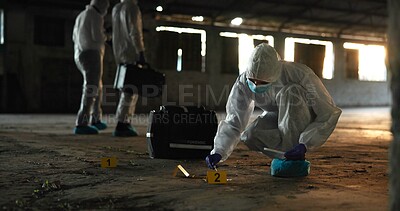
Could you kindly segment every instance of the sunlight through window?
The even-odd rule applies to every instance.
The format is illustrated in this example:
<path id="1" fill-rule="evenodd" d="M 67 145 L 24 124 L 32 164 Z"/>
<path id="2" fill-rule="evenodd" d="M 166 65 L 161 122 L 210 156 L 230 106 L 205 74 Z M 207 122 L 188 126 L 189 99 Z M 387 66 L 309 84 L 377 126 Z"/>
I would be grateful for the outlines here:
<path id="1" fill-rule="evenodd" d="M 231 32 L 222 32 L 221 31 L 220 36 L 226 37 L 237 38 L 239 39 L 239 44 L 238 49 L 239 47 L 239 62 L 238 66 L 239 68 L 239 74 L 240 74 L 246 71 L 246 68 L 249 61 L 248 61 L 251 54 L 255 46 L 254 45 L 254 40 L 262 40 L 260 41 L 266 40 L 269 45 L 274 46 L 274 39 L 272 36 L 268 35 L 269 36 L 261 35 L 257 35 L 239 34 Z"/>
<path id="2" fill-rule="evenodd" d="M 359 51 L 359 65 L 358 70 L 359 80 L 370 81 L 387 81 L 387 71 L 385 63 L 386 52 L 384 46 L 376 45 L 368 45 L 353 43 L 344 43 L 343 47 L 346 49 L 353 49 Z"/>
<path id="3" fill-rule="evenodd" d="M 178 49 L 177 54 L 178 55 L 177 59 L 178 57 L 177 62 L 177 68 L 176 68 L 178 72 L 182 71 L 182 49 Z"/>
<path id="4" fill-rule="evenodd" d="M 252 37 L 246 34 L 239 34 L 239 74 L 243 73 L 246 69 L 248 61 L 252 51 L 254 48 L 253 40 Z"/>
<path id="5" fill-rule="evenodd" d="M 4 10 L 1 10 L 0 8 L 0 44 L 4 44 Z"/>

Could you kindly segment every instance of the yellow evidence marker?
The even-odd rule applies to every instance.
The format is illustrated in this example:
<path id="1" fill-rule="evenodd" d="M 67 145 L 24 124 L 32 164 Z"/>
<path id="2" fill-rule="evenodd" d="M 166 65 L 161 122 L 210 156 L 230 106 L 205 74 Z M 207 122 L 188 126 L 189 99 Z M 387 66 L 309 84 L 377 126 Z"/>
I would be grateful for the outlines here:
<path id="1" fill-rule="evenodd" d="M 227 182 L 227 172 L 225 171 L 214 171 L 210 170 L 208 171 L 207 172 L 207 180 L 208 184 L 226 184 Z"/>
<path id="2" fill-rule="evenodd" d="M 176 177 L 178 172 L 181 171 L 185 176 L 186 177 L 190 177 L 190 174 L 185 170 L 187 169 L 184 169 L 182 165 L 178 165 L 174 171 L 173 173 L 173 177 Z"/>
<path id="3" fill-rule="evenodd" d="M 115 157 L 104 157 L 106 158 L 102 158 L 101 161 L 101 167 L 104 168 L 115 168 L 117 165 L 117 158 Z"/>

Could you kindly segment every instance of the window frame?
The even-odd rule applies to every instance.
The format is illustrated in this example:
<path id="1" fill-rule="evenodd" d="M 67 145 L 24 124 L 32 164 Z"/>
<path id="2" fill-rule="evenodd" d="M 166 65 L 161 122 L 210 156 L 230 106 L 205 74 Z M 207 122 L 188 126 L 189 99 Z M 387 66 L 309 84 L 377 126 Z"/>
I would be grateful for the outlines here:
<path id="1" fill-rule="evenodd" d="M 324 45 L 325 47 L 325 58 L 324 56 L 322 75 L 321 79 L 327 80 L 331 80 L 334 79 L 335 75 L 335 55 L 333 42 L 328 40 L 320 39 L 321 40 L 309 38 L 291 37 L 286 37 L 285 40 L 285 51 L 284 60 L 293 62 L 295 57 L 295 44 L 298 43 L 307 44 L 320 45 Z"/>
<path id="2" fill-rule="evenodd" d="M 239 70 L 238 74 L 242 74 L 246 69 L 248 61 L 248 59 L 250 55 L 252 50 L 256 47 L 254 44 L 254 40 L 259 40 L 263 41 L 263 40 L 267 41 L 270 46 L 274 47 L 274 37 L 271 35 L 266 35 L 247 33 L 242 33 L 234 31 L 221 31 L 219 34 L 220 37 L 224 37 L 237 38 L 238 40 L 238 70 Z M 246 46 L 250 46 L 248 44 L 252 45 L 252 48 L 249 52 Z"/>
<path id="3" fill-rule="evenodd" d="M 191 71 L 198 72 L 202 72 L 204 73 L 206 68 L 205 68 L 206 46 L 206 32 L 204 29 L 192 28 L 176 26 L 167 26 L 161 25 L 156 27 L 156 31 L 159 32 L 165 31 L 175 33 L 179 34 L 178 35 L 178 43 L 177 52 L 180 49 L 183 54 L 180 56 L 181 60 L 180 61 L 180 65 L 181 69 L 178 68 L 179 58 L 179 56 L 177 56 L 176 66 L 175 71 L 180 72 L 186 72 Z M 187 55 L 183 48 L 188 46 L 182 46 L 181 44 L 181 40 L 184 39 L 182 35 L 183 34 L 200 34 L 200 54 L 201 58 L 200 65 L 200 69 L 185 69 L 184 66 L 183 61 L 184 61 L 183 57 Z"/>
<path id="4" fill-rule="evenodd" d="M 4 45 L 5 43 L 5 27 L 6 29 L 5 24 L 6 24 L 5 17 L 5 9 L 2 7 L 0 7 L 0 46 Z"/>

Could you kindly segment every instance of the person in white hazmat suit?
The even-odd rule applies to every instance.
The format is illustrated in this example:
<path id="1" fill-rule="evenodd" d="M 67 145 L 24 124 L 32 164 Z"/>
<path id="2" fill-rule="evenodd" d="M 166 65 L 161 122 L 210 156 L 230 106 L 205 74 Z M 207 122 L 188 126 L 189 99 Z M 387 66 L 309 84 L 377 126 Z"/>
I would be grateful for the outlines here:
<path id="1" fill-rule="evenodd" d="M 311 69 L 302 64 L 282 61 L 273 47 L 264 43 L 257 46 L 252 53 L 246 71 L 238 77 L 231 90 L 226 107 L 227 114 L 226 119 L 220 122 L 214 141 L 214 148 L 206 158 L 206 162 L 209 168 L 214 168 L 217 163 L 224 161 L 229 157 L 238 143 L 242 141 L 252 150 L 262 152 L 268 156 L 273 157 L 273 155 L 263 149 L 267 148 L 286 152 L 284 155 L 287 160 L 304 160 L 306 151 L 314 149 L 324 144 L 335 128 L 341 111 L 334 103 L 330 95 L 320 80 Z M 259 116 L 247 127 L 255 106 L 261 108 L 264 112 Z"/>
<path id="2" fill-rule="evenodd" d="M 97 134 L 99 130 L 104 130 L 107 126 L 104 122 L 101 122 L 102 114 L 101 104 L 102 100 L 102 87 L 103 61 L 106 37 L 103 26 L 104 22 L 104 16 L 106 15 L 109 4 L 109 0 L 91 0 L 90 5 L 87 5 L 85 10 L 78 15 L 76 19 L 73 31 L 74 53 L 74 59 L 77 66 L 83 76 L 83 88 L 80 108 L 77 115 L 76 124 L 74 131 L 75 134 Z"/>
<path id="3" fill-rule="evenodd" d="M 144 49 L 145 51 L 144 45 L 142 27 L 142 18 L 140 10 L 137 4 L 137 0 L 121 0 L 121 2 L 114 6 L 112 13 L 113 35 L 113 50 L 117 66 L 123 64 L 132 65 L 136 63 L 141 64 L 145 64 Z M 118 122 L 113 134 L 115 136 L 120 136 L 124 137 L 131 136 L 137 136 L 138 134 L 134 127 L 130 123 L 130 119 L 134 113 L 138 97 L 137 93 L 132 93 L 121 91 L 120 100 L 117 108 L 116 115 Z"/>

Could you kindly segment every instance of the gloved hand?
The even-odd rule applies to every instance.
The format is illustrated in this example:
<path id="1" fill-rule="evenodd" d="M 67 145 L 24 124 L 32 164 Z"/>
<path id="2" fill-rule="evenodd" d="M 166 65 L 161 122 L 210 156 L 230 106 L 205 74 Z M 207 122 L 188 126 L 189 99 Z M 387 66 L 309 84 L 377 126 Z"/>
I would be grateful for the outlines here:
<path id="1" fill-rule="evenodd" d="M 205 160 L 206 160 L 207 165 L 210 169 L 214 169 L 214 168 L 218 162 L 222 159 L 222 156 L 221 155 L 216 153 L 217 154 L 208 155 Z"/>
<path id="2" fill-rule="evenodd" d="M 144 57 L 144 52 L 142 51 L 139 52 L 139 57 L 137 63 L 141 65 L 145 65 L 146 64 L 145 55 Z"/>
<path id="3" fill-rule="evenodd" d="M 287 160 L 305 160 L 305 154 L 307 150 L 305 145 L 303 144 L 298 144 L 292 149 L 286 152 L 284 155 L 285 156 Z"/>

